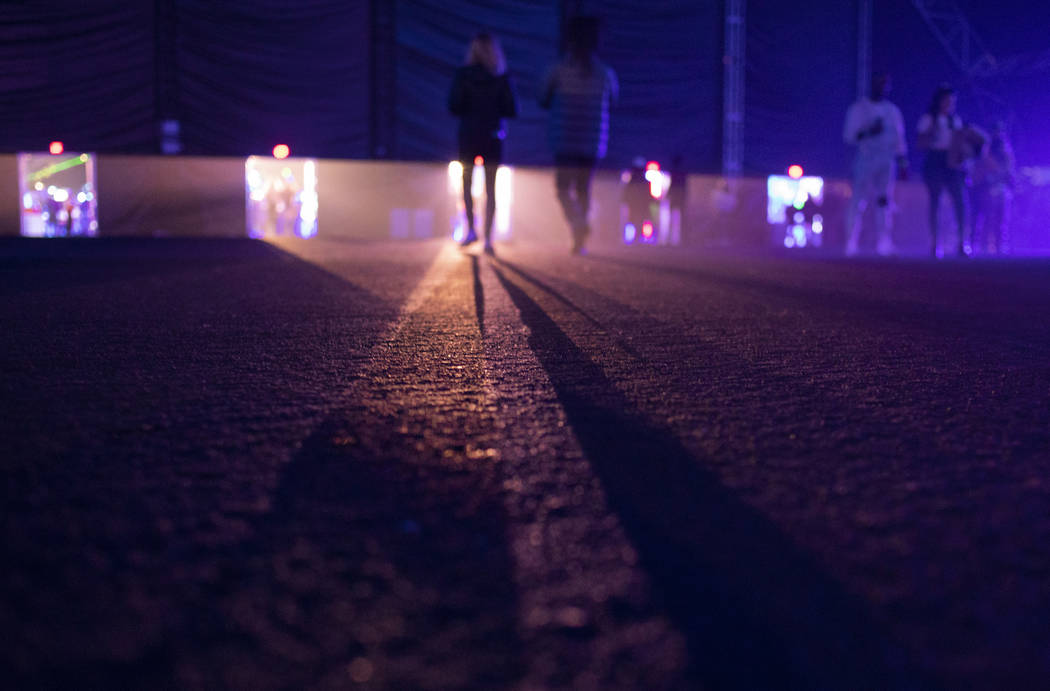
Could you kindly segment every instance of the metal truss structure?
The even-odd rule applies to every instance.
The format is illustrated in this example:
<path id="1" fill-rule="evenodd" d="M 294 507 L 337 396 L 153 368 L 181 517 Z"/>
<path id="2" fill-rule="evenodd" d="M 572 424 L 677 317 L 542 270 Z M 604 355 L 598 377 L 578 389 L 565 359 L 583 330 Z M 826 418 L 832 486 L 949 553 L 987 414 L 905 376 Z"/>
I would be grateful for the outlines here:
<path id="1" fill-rule="evenodd" d="M 969 21 L 954 0 L 912 0 L 912 3 L 955 64 L 967 77 L 976 78 L 993 76 L 997 69 L 997 62 L 980 38 L 973 29 Z"/>
<path id="2" fill-rule="evenodd" d="M 977 76 L 991 76 L 1002 77 L 1019 76 L 1050 71 L 1050 51 L 1038 51 L 1029 53 L 1018 54 L 996 59 L 994 69 L 987 75 L 981 74 Z"/>
<path id="3" fill-rule="evenodd" d="M 959 69 L 968 77 L 976 79 L 991 79 L 1050 71 L 1050 51 L 1040 51 L 1003 57 L 995 56 L 990 52 L 954 0 L 911 0 L 914 6 Z M 871 0 L 860 0 L 867 3 Z"/>
<path id="4" fill-rule="evenodd" d="M 724 66 L 722 159 L 723 175 L 732 184 L 742 174 L 744 146 L 745 72 L 746 64 L 746 0 L 725 0 Z"/>
<path id="5" fill-rule="evenodd" d="M 966 79 L 968 98 L 980 113 L 985 123 L 995 120 L 1012 121 L 1014 117 L 1013 109 L 1005 96 L 1007 92 L 1003 77 L 1017 72 L 1023 61 L 1017 57 L 1001 60 L 992 54 L 954 0 L 912 0 L 913 5 L 947 53 L 949 57 Z M 1050 67 L 1050 53 L 1039 58 L 1030 59 L 1026 66 L 1029 70 L 1041 63 L 1046 67 Z"/>

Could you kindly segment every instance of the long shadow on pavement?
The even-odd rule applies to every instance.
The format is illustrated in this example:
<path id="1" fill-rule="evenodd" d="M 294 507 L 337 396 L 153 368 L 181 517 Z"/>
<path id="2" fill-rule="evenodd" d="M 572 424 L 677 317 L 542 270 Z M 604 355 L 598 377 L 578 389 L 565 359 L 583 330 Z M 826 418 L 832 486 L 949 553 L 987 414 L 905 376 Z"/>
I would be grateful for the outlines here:
<path id="1" fill-rule="evenodd" d="M 639 361 L 645 360 L 645 357 L 619 334 L 610 333 L 609 328 L 561 292 L 514 263 L 502 258 L 497 258 L 499 265 L 508 268 L 524 280 L 547 293 L 564 305 L 581 316 L 591 324 L 607 334 L 614 339 L 618 347 Z"/>
<path id="2" fill-rule="evenodd" d="M 283 469 L 271 510 L 253 524 L 250 538 L 222 558 L 231 592 L 202 599 L 198 627 L 182 638 L 190 647 L 174 656 L 212 685 L 238 674 L 236 686 L 256 688 L 344 688 L 357 681 L 375 688 L 508 688 L 523 674 L 517 629 L 519 608 L 498 474 L 489 457 L 474 455 L 455 438 L 431 437 L 439 419 L 454 427 L 462 404 L 456 396 L 414 398 L 425 385 L 410 378 L 416 364 L 401 363 L 395 355 L 381 368 L 364 372 L 357 391 L 330 413 Z M 475 310 L 483 329 L 483 296 L 475 293 Z M 427 317 L 418 328 L 434 328 L 442 319 Z M 475 292 L 480 288 L 475 256 L 473 277 Z M 410 341 L 397 343 L 394 352 L 415 345 Z M 457 381 L 470 396 L 469 380 Z M 465 429 L 460 436 L 482 443 Z M 472 422 L 484 434 L 484 421 Z"/>
<path id="3" fill-rule="evenodd" d="M 424 457 L 409 437 L 396 434 L 396 420 L 378 420 L 363 411 L 344 411 L 323 423 L 286 468 L 271 511 L 257 524 L 254 538 L 226 557 L 225 582 L 236 590 L 208 598 L 198 611 L 196 627 L 178 658 L 198 669 L 209 686 L 237 672 L 240 684 L 253 688 L 293 688 L 346 687 L 362 680 L 380 688 L 506 688 L 520 676 L 520 644 L 516 632 L 518 606 L 499 493 L 486 484 L 492 475 Z"/>
<path id="4" fill-rule="evenodd" d="M 390 458 L 419 458 L 417 450 L 387 439 L 398 425 L 358 413 L 340 392 L 362 374 L 373 347 L 398 315 L 399 300 L 384 299 L 332 273 L 266 245 L 242 241 L 78 244 L 100 260 L 64 277 L 58 292 L 24 314 L 8 338 L 9 350 L 36 366 L 7 377 L 5 390 L 22 405 L 0 425 L 10 443 L 2 463 L 5 513 L 0 548 L 8 566 L 0 583 L 0 628 L 7 642 L 0 656 L 0 674 L 13 687 L 343 688 L 366 676 L 389 687 L 417 687 L 424 678 L 445 689 L 476 678 L 479 689 L 503 685 L 516 670 L 516 602 L 506 548 L 501 504 L 481 486 L 487 477 L 437 462 L 398 465 Z M 175 285 L 122 261 L 131 251 L 172 272 L 184 268 L 164 255 L 171 249 L 187 255 L 187 280 Z M 51 313 L 74 314 L 81 328 L 41 352 L 39 341 L 51 331 Z M 103 276 L 102 262 L 113 263 L 128 280 L 109 284 L 103 301 L 74 290 Z M 457 646 L 479 651 L 465 657 Z"/>
<path id="5" fill-rule="evenodd" d="M 471 264 L 475 310 L 479 331 L 482 336 L 485 336 L 484 307 L 484 291 L 480 276 L 480 272 L 479 261 L 477 255 L 471 255 Z"/>
<path id="6" fill-rule="evenodd" d="M 932 684 L 921 677 L 903 653 L 882 634 L 860 600 L 848 594 L 761 514 L 744 504 L 707 472 L 669 431 L 644 421 L 622 393 L 527 293 L 495 266 L 493 270 L 530 330 L 529 344 L 546 371 L 573 430 L 638 551 L 669 616 L 688 638 L 695 675 L 715 688 L 927 688 Z"/>

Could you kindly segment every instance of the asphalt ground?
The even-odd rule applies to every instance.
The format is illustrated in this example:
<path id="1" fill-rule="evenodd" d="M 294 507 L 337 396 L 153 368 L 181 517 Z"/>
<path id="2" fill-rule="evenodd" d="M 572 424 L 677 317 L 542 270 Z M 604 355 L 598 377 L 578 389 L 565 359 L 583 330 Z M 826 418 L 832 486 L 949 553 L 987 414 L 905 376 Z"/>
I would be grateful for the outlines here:
<path id="1" fill-rule="evenodd" d="M 807 256 L 744 256 L 630 247 L 571 258 L 562 247 L 498 246 L 496 258 L 443 243 L 210 240 L 7 240 L 0 242 L 2 457 L 0 461 L 0 684 L 9 688 L 714 689 L 1045 688 L 1050 673 L 1050 261 L 845 260 Z"/>

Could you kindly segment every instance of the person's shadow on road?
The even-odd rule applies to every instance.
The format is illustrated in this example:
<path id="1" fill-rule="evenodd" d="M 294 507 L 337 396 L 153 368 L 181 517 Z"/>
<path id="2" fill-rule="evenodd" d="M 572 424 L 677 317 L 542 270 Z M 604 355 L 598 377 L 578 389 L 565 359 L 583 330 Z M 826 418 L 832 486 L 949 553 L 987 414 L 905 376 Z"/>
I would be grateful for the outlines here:
<path id="1" fill-rule="evenodd" d="M 689 641 L 693 674 L 713 688 L 926 688 L 930 684 L 917 673 L 903 651 L 889 641 L 858 599 L 847 593 L 764 516 L 730 493 L 669 431 L 647 421 L 595 364 L 508 273 L 495 264 L 492 269 L 531 332 L 527 341 L 547 373 L 576 436 L 639 553 L 666 611 Z M 514 269 L 528 284 L 546 290 L 541 283 Z"/>

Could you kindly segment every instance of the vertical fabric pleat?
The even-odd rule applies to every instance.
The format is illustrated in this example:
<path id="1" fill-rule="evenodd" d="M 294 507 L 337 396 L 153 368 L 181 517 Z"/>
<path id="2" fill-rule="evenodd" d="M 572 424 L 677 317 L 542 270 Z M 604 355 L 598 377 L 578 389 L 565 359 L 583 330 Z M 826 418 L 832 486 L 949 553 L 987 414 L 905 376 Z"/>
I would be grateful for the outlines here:
<path id="1" fill-rule="evenodd" d="M 371 102 L 369 75 L 370 47 L 369 3 L 326 0 L 303 0 L 293 3 L 270 0 L 234 1 L 180 0 L 176 13 L 178 104 L 186 153 L 223 154 L 268 153 L 276 143 L 288 143 L 294 155 L 350 158 L 367 156 Z"/>

